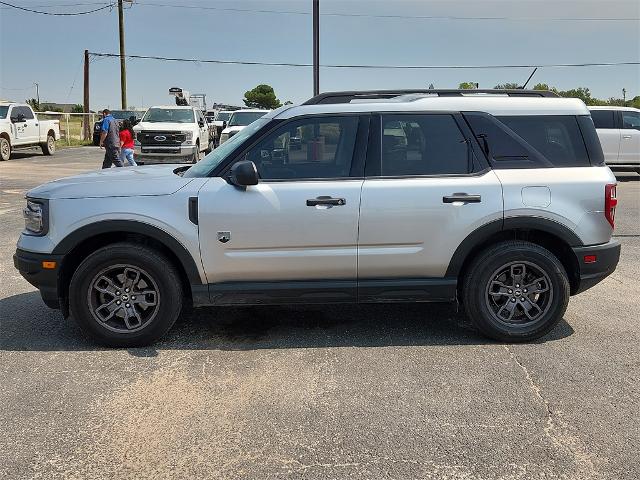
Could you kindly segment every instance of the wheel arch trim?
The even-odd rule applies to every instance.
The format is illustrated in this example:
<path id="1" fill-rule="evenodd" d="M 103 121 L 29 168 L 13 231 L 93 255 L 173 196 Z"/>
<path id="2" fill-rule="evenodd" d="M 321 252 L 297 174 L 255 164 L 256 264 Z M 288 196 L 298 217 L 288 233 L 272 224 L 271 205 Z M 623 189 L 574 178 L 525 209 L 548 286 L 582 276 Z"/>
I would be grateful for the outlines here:
<path id="1" fill-rule="evenodd" d="M 156 226 L 138 221 L 132 220 L 104 220 L 83 226 L 70 233 L 59 242 L 53 250 L 51 254 L 66 255 L 83 242 L 98 235 L 119 232 L 144 235 L 159 242 L 172 252 L 176 256 L 185 272 L 190 283 L 195 285 L 204 283 L 195 260 L 184 245 L 173 236 Z"/>
<path id="2" fill-rule="evenodd" d="M 556 221 L 542 217 L 535 217 L 523 216 L 521 217 L 510 217 L 492 221 L 483 225 L 470 233 L 460 244 L 455 251 L 449 263 L 445 276 L 450 277 L 455 277 L 459 275 L 465 263 L 474 250 L 494 235 L 512 230 L 533 230 L 546 233 L 558 238 L 571 247 L 579 247 L 585 245 L 580 238 L 566 226 Z"/>

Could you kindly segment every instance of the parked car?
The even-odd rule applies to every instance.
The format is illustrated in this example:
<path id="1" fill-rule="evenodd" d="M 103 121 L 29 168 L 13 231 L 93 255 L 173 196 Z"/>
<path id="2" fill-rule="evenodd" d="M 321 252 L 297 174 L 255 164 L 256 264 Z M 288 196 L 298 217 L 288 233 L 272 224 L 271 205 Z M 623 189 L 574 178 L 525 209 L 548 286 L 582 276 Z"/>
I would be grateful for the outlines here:
<path id="1" fill-rule="evenodd" d="M 589 107 L 604 154 L 605 162 L 612 168 L 618 170 L 633 170 L 640 174 L 640 110 L 635 108 L 627 107 L 603 106 L 591 106 Z"/>
<path id="2" fill-rule="evenodd" d="M 136 135 L 135 144 L 135 156 L 138 164 L 196 162 L 202 159 L 213 147 L 213 139 L 209 126 L 200 109 L 190 106 L 167 105 L 169 106 L 157 106 L 149 108 L 141 120 L 133 129 Z"/>
<path id="3" fill-rule="evenodd" d="M 120 125 L 124 119 L 129 119 L 135 126 L 140 120 L 144 112 L 133 110 L 111 110 L 110 113 L 118 123 Z M 102 123 L 102 119 L 94 122 L 93 131 L 93 135 L 92 140 L 94 146 L 98 146 L 100 141 L 100 136 Z"/>
<path id="4" fill-rule="evenodd" d="M 44 303 L 69 315 L 96 341 L 111 346 L 143 345 L 157 340 L 175 323 L 183 305 L 251 305 L 300 303 L 459 302 L 478 329 L 490 338 L 511 342 L 529 341 L 548 333 L 564 315 L 570 297 L 595 285 L 616 269 L 621 245 L 612 237 L 616 206 L 616 180 L 605 162 L 589 111 L 581 101 L 521 90 L 516 96 L 458 94 L 425 89 L 429 96 L 399 92 L 365 92 L 369 101 L 349 102 L 361 93 L 345 92 L 319 95 L 300 106 L 284 106 L 251 123 L 196 165 L 98 171 L 42 185 L 26 193 L 25 228 L 19 239 L 14 261 L 21 274 L 40 290 Z M 292 136 L 301 138 L 301 149 L 290 150 Z"/>
<path id="5" fill-rule="evenodd" d="M 220 144 L 220 140 L 222 132 L 226 126 L 227 122 L 228 122 L 233 111 L 227 110 L 223 110 L 216 112 L 213 122 L 214 130 L 214 145 L 217 146 Z"/>
<path id="6" fill-rule="evenodd" d="M 40 146 L 44 155 L 53 155 L 55 151 L 55 142 L 60 139 L 59 120 L 40 120 L 29 104 L 11 103 L 0 103 L 0 161 L 9 160 L 12 152 L 17 149 Z"/>
<path id="7" fill-rule="evenodd" d="M 220 137 L 219 144 L 223 143 L 246 127 L 248 125 L 260 118 L 269 112 L 269 110 L 249 109 L 245 109 L 232 112 L 226 125 L 221 132 Z"/>

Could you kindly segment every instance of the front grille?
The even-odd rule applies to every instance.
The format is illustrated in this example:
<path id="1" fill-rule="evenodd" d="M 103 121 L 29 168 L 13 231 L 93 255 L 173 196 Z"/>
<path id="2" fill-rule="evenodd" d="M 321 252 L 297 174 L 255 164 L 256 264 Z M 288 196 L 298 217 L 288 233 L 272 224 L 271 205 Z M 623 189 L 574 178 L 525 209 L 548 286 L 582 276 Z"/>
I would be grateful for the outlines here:
<path id="1" fill-rule="evenodd" d="M 141 145 L 170 146 L 178 146 L 186 140 L 186 135 L 183 133 L 160 131 L 142 131 L 137 133 L 137 139 Z"/>

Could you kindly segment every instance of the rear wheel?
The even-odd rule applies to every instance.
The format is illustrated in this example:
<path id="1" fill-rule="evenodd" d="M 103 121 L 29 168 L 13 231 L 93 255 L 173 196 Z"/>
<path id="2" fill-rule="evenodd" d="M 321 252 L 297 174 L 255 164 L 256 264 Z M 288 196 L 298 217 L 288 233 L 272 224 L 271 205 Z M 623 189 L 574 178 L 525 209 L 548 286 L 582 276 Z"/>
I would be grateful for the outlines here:
<path id="1" fill-rule="evenodd" d="M 546 334 L 557 324 L 566 310 L 570 293 L 568 278 L 563 266 L 551 252 L 533 243 L 518 241 L 508 241 L 496 245 L 480 254 L 469 268 L 463 287 L 463 300 L 467 315 L 482 333 L 497 340 L 515 342 L 533 340 Z"/>
<path id="2" fill-rule="evenodd" d="M 44 155 L 53 155 L 55 152 L 55 139 L 53 135 L 48 135 L 45 143 L 41 144 L 41 148 Z"/>
<path id="3" fill-rule="evenodd" d="M 3 137 L 0 137 L 0 161 L 8 161 L 11 155 L 11 146 L 9 140 Z"/>
<path id="4" fill-rule="evenodd" d="M 168 259 L 158 252 L 146 247 L 128 243 L 120 243 L 101 248 L 84 260 L 73 275 L 69 291 L 71 315 L 85 333 L 101 344 L 114 347 L 123 347 L 149 345 L 165 334 L 177 319 L 182 307 L 182 291 L 180 277 Z"/>

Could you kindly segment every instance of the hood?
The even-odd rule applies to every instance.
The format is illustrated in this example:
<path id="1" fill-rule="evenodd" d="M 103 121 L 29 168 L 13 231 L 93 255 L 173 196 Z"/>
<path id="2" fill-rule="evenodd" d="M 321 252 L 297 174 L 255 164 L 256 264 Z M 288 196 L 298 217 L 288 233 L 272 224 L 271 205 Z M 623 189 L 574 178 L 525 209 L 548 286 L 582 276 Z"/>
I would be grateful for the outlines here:
<path id="1" fill-rule="evenodd" d="M 134 126 L 134 131 L 137 132 L 144 130 L 151 131 L 190 131 L 196 129 L 197 125 L 196 123 L 183 123 L 161 122 L 140 122 Z"/>
<path id="2" fill-rule="evenodd" d="M 68 199 L 114 197 L 139 196 L 152 196 L 169 195 L 179 190 L 191 182 L 194 178 L 184 178 L 173 173 L 175 169 L 185 165 L 153 165 L 155 166 L 123 167 L 100 170 L 80 175 L 64 178 L 41 185 L 27 192 L 28 197 L 48 199 Z"/>
<path id="3" fill-rule="evenodd" d="M 231 126 L 233 127 L 228 127 L 225 129 L 224 129 L 222 133 L 232 133 L 230 132 L 236 133 L 240 131 L 246 127 L 244 126 Z"/>

